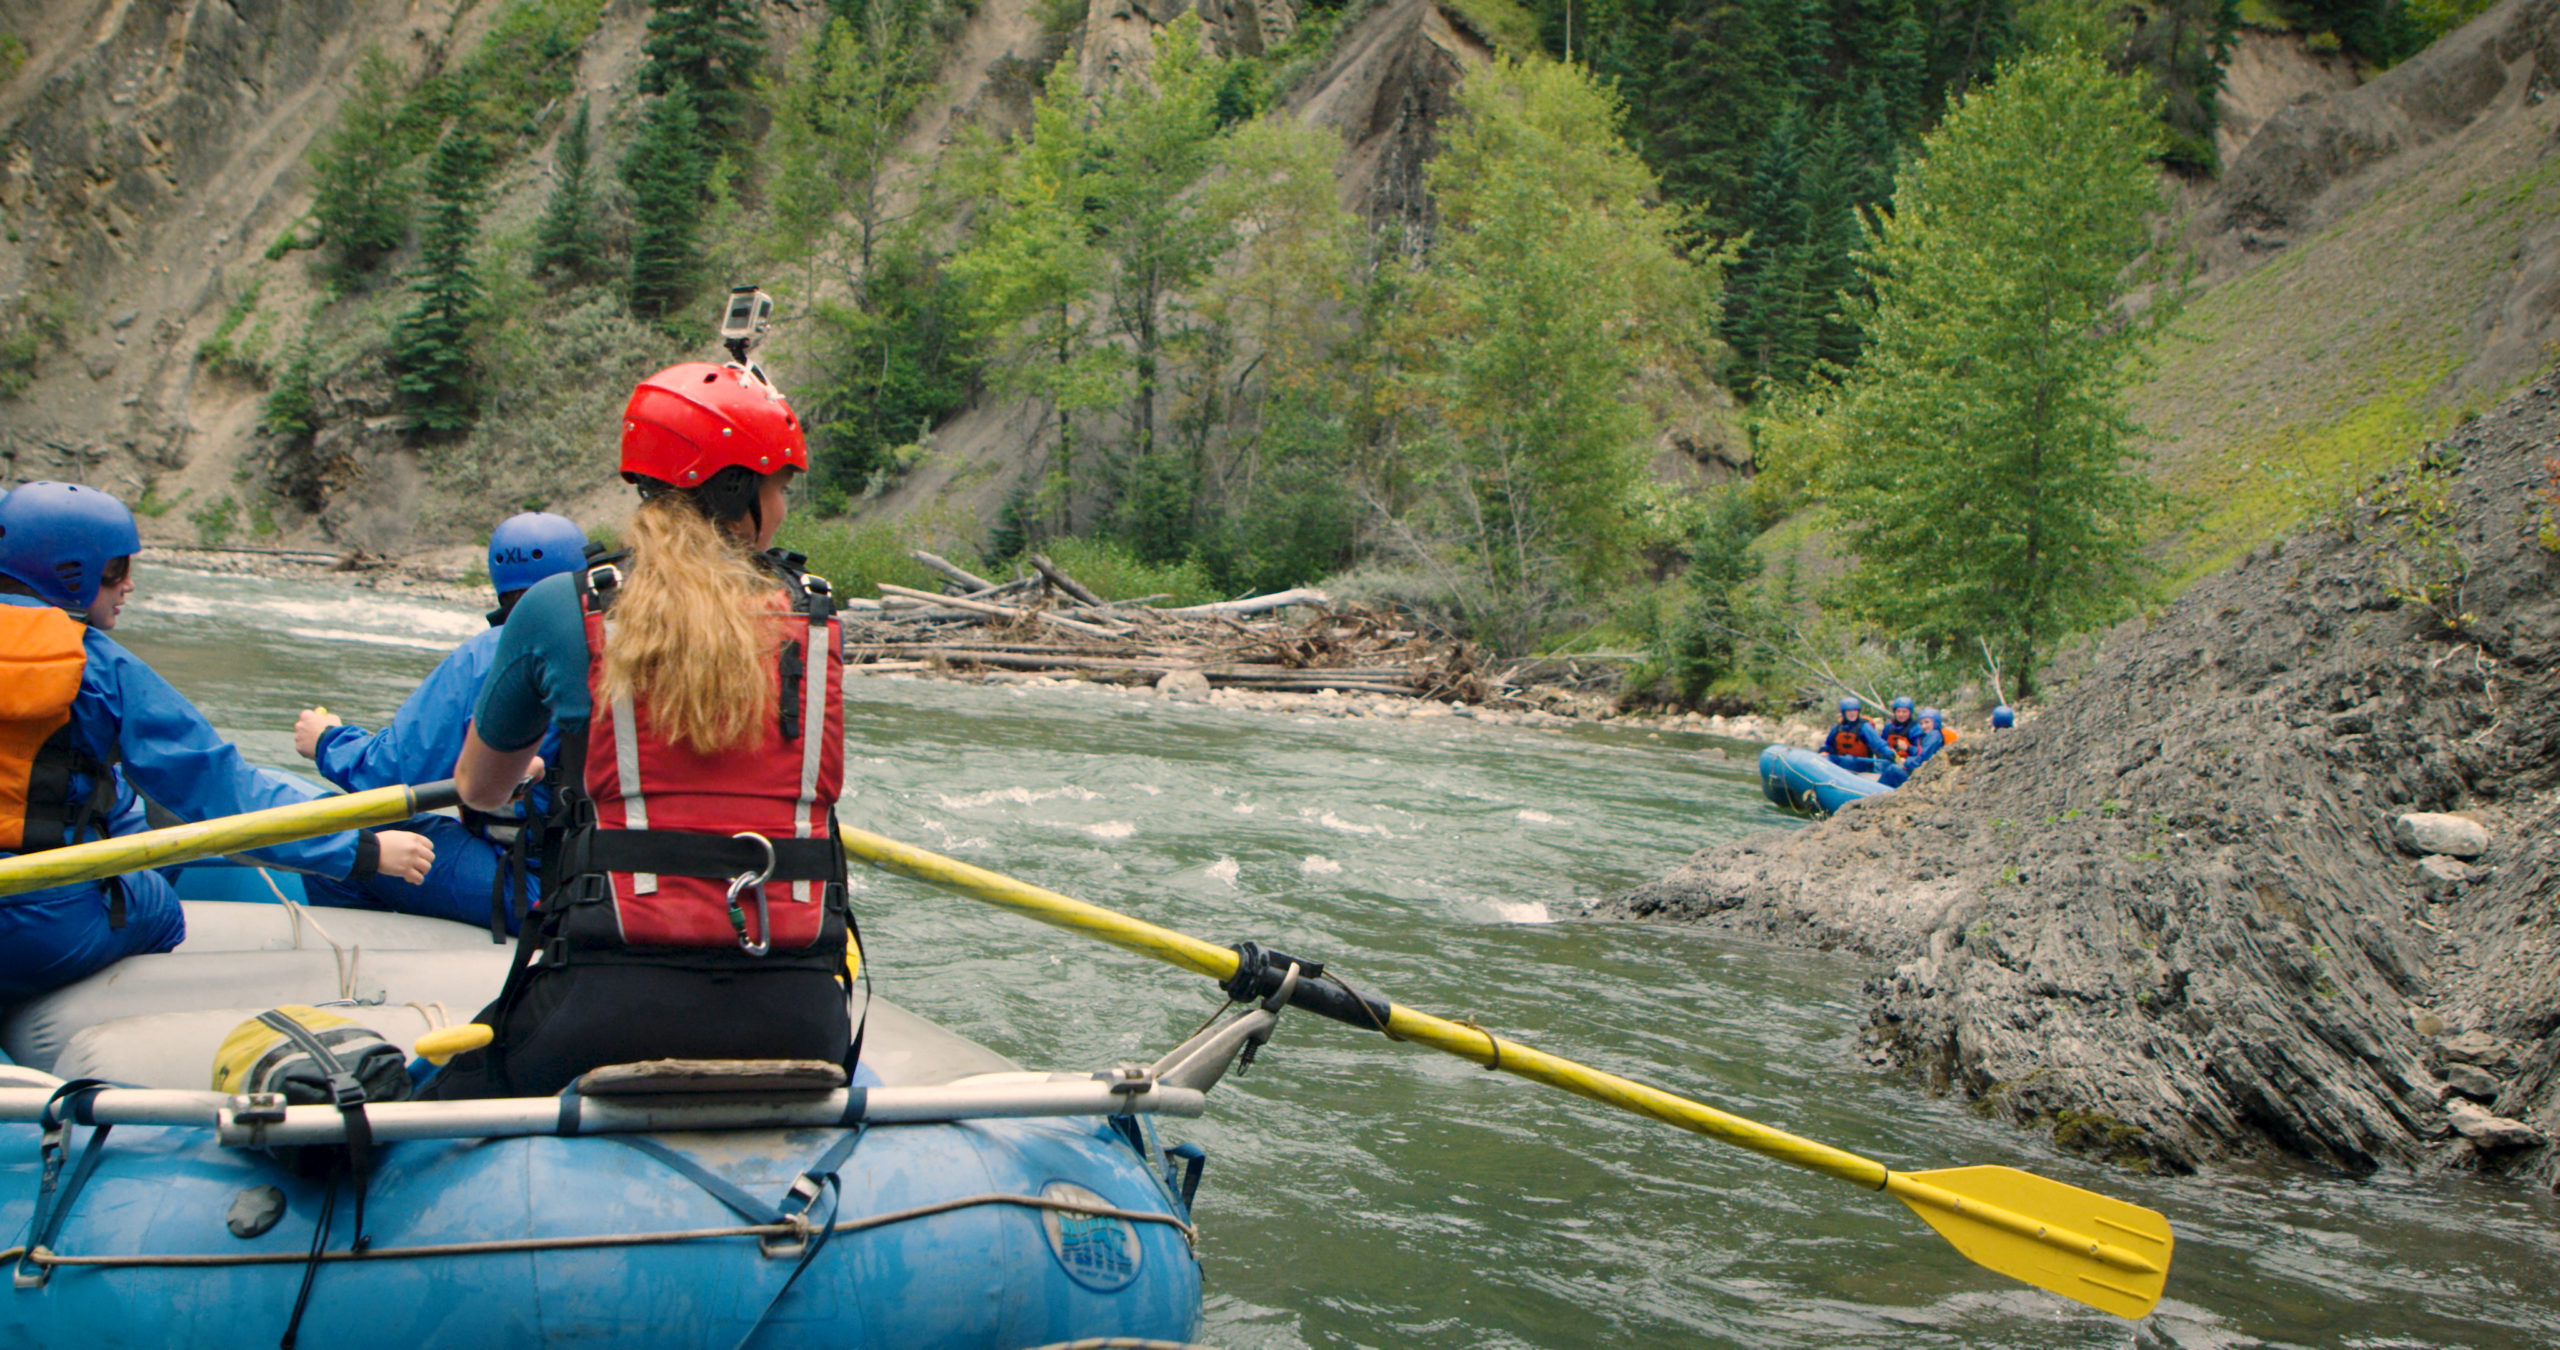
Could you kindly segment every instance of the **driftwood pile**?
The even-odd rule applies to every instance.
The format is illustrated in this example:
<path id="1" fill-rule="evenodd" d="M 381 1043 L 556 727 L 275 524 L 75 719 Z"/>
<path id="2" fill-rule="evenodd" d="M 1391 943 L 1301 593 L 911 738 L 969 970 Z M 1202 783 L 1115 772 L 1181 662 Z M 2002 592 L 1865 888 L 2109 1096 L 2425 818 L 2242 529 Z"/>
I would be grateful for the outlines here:
<path id="1" fill-rule="evenodd" d="M 1106 602 L 1039 554 L 1030 555 L 1032 574 L 1004 583 L 991 582 L 932 554 L 917 550 L 912 557 L 947 580 L 942 595 L 883 583 L 880 599 L 843 598 L 848 660 L 870 670 L 1009 671 L 1154 686 L 1204 680 L 1206 687 L 1302 693 L 1327 690 L 1475 702 L 1498 695 L 1479 671 L 1472 644 L 1435 642 L 1362 609 L 1336 607 L 1323 591 L 1302 588 L 1219 603 L 1165 609 L 1153 607 L 1163 596 Z"/>

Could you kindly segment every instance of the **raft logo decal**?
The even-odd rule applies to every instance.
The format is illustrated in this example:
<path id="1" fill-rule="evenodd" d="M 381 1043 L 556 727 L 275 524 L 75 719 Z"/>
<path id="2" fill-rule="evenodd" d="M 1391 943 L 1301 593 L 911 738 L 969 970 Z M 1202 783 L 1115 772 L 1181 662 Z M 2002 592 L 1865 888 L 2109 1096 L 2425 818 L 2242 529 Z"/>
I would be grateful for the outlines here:
<path id="1" fill-rule="evenodd" d="M 1051 1250 L 1066 1272 L 1080 1284 L 1100 1292 L 1114 1292 L 1135 1281 L 1141 1265 L 1141 1246 L 1134 1226 L 1118 1218 L 1045 1208 L 1041 1218 Z M 1083 1207 L 1116 1208 L 1109 1200 L 1085 1187 L 1067 1181 L 1051 1181 L 1040 1192 L 1044 1200 Z"/>

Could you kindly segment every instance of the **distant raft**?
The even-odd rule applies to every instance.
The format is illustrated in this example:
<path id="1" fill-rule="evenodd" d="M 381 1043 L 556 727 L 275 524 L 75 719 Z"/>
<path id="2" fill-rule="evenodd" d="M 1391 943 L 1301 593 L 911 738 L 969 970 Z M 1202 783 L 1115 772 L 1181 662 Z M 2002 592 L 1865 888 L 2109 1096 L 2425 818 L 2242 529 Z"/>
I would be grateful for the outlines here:
<path id="1" fill-rule="evenodd" d="M 1760 753 L 1759 771 L 1765 797 L 1781 808 L 1815 816 L 1828 816 L 1857 801 L 1892 791 L 1872 773 L 1856 773 L 1838 766 L 1818 752 L 1771 744 Z"/>
<path id="2" fill-rule="evenodd" d="M 1196 1114 L 1221 1057 L 1204 1072 L 1025 1073 L 994 1053 L 880 1000 L 870 1000 L 860 1073 L 828 1083 L 748 1082 L 720 1092 L 596 1082 L 553 1099 L 388 1103 L 364 1108 L 371 1138 L 363 1181 L 317 1165 L 345 1146 L 351 1128 L 337 1109 L 206 1091 L 213 1049 L 228 1028 L 274 1002 L 328 1004 L 406 1049 L 430 1027 L 467 1018 L 499 987 L 512 953 L 466 925 L 359 911 L 189 901 L 187 942 L 7 1010 L 0 1029 L 0 1223 L 11 1231 L 12 1290 L 0 1291 L 0 1346 L 227 1346 L 273 1343 L 292 1324 L 302 1345 L 724 1347 L 1022 1347 L 1107 1337 L 1186 1342 L 1199 1324 L 1201 1288 L 1189 1210 L 1202 1155 L 1158 1142 L 1154 1116 Z"/>

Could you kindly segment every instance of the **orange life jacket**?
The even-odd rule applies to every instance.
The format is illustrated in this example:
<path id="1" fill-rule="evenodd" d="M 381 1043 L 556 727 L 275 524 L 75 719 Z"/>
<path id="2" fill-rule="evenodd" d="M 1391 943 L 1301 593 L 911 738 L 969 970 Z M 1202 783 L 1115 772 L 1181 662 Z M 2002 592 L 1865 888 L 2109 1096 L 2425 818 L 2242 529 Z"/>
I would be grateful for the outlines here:
<path id="1" fill-rule="evenodd" d="M 1887 723 L 1881 729 L 1887 747 L 1897 756 L 1908 756 L 1919 741 L 1919 732 L 1916 722 L 1905 724 Z"/>
<path id="2" fill-rule="evenodd" d="M 1830 754 L 1846 757 L 1871 757 L 1872 750 L 1855 725 L 1843 722 L 1835 725 L 1831 737 Z"/>
<path id="3" fill-rule="evenodd" d="M 108 768 L 77 747 L 72 736 L 71 711 L 85 671 L 84 626 L 58 608 L 0 605 L 0 850 L 31 852 L 63 846 L 76 826 L 85 826 L 112 806 L 114 789 Z M 93 785 L 87 802 L 73 803 L 69 784 L 73 773 L 87 773 Z"/>

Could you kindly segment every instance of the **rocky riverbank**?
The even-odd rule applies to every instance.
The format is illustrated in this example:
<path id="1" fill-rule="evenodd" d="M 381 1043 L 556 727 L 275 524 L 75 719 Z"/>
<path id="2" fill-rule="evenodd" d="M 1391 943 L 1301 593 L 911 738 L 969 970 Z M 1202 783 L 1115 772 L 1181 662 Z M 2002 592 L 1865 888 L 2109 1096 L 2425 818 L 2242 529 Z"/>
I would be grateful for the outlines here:
<path id="1" fill-rule="evenodd" d="M 2200 584 L 2162 612 L 2110 634 L 2090 669 L 2018 732 L 1968 738 L 1898 791 L 1802 831 L 1769 833 L 1698 854 L 1674 874 L 1601 907 L 1605 916 L 1700 924 L 1768 940 L 1869 954 L 1870 1054 L 2079 1149 L 2171 1170 L 2274 1150 L 2361 1172 L 2389 1166 L 2476 1167 L 2552 1184 L 2560 1165 L 2560 774 L 2560 386 L 2548 375 L 2315 528 Z M 2485 837 L 2457 843 L 2420 838 L 2399 821 L 2410 813 L 2455 813 Z"/>

